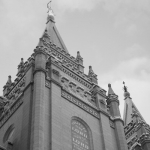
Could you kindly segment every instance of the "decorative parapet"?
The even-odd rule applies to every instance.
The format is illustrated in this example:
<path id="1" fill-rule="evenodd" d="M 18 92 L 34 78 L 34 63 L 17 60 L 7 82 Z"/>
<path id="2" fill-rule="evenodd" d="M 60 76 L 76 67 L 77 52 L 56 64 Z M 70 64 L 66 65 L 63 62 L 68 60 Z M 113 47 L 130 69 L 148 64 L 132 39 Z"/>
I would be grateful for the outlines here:
<path id="1" fill-rule="evenodd" d="M 7 97 L 10 101 L 16 99 L 20 94 L 21 92 L 22 94 L 24 87 L 25 89 L 25 79 L 27 78 L 23 77 L 20 81 L 18 79 L 17 83 L 18 82 L 12 89 L 10 93 L 9 92 Z"/>
<path id="2" fill-rule="evenodd" d="M 130 139 L 131 140 L 127 142 L 128 146 L 128 149 L 131 150 L 135 150 L 137 146 L 138 147 L 141 147 L 145 142 L 149 142 L 150 144 L 150 134 L 149 133 L 145 133 L 141 135 L 139 139 L 137 135 L 136 135 Z"/>
<path id="3" fill-rule="evenodd" d="M 124 127 L 124 130 L 126 136 L 133 128 L 134 128 L 135 124 L 132 120 L 131 122 Z"/>
<path id="4" fill-rule="evenodd" d="M 10 108 L 6 110 L 4 114 L 0 117 L 0 129 L 5 123 L 12 115 L 20 106 L 23 102 L 22 98 L 21 100 L 22 93 L 15 102 L 14 100 L 14 104 L 13 102 L 9 107 Z"/>
<path id="5" fill-rule="evenodd" d="M 6 85 L 4 86 L 3 95 L 6 97 L 8 97 L 12 91 L 20 81 L 28 70 L 33 62 L 34 62 L 34 54 L 32 54 L 31 57 L 30 56 L 26 62 L 25 61 L 24 63 L 22 58 L 20 65 L 19 63 L 18 68 L 17 78 L 14 80 L 14 83 L 13 81 L 9 87 L 9 91 L 8 89 L 6 93 L 5 89 Z"/>
<path id="6" fill-rule="evenodd" d="M 61 85 L 63 89 L 64 90 L 74 95 L 86 103 L 90 104 L 92 106 L 96 107 L 96 103 L 94 99 L 93 101 L 92 93 L 90 91 L 86 91 L 83 87 L 77 86 L 74 82 L 70 81 L 66 77 L 62 77 L 61 80 Z"/>
<path id="7" fill-rule="evenodd" d="M 147 123 L 146 125 L 146 122 L 145 122 L 141 120 L 140 120 L 137 122 L 136 123 L 133 119 L 129 124 L 124 127 L 124 131 L 126 136 L 126 140 L 127 139 L 130 137 L 136 132 L 143 126 L 147 133 L 150 133 L 150 127 Z"/>
<path id="8" fill-rule="evenodd" d="M 85 74 L 83 74 L 75 68 L 73 67 L 74 68 L 69 68 L 69 66 L 67 67 L 66 65 L 62 64 L 61 60 L 56 59 L 58 58 L 51 57 L 51 63 L 58 67 L 59 69 L 72 78 L 88 88 L 89 89 L 91 89 L 93 87 L 93 83 L 90 82 L 90 79 L 87 78 Z"/>
<path id="9" fill-rule="evenodd" d="M 25 87 L 25 79 L 27 78 L 23 77 L 20 81 L 16 81 L 18 82 L 13 88 L 10 92 L 10 93 L 7 94 L 7 97 L 4 97 L 2 102 L 1 100 L 1 102 L 2 105 L 0 107 L 1 112 L 0 115 L 0 122 L 2 117 L 3 118 L 5 115 L 9 117 L 11 114 L 10 112 L 9 114 L 8 116 L 8 111 L 9 113 L 11 109 L 12 105 L 13 107 L 14 105 L 18 99 L 19 98 L 20 98 L 23 93 L 23 91 Z M 1 124 L 0 126 L 1 128 Z M 13 114 L 13 111 L 12 112 Z"/>
<path id="10" fill-rule="evenodd" d="M 94 84 L 91 81 L 90 77 L 87 75 L 86 75 L 81 71 L 79 71 L 78 64 L 79 66 L 77 59 L 72 56 L 64 50 L 59 47 L 58 47 L 54 44 L 51 42 L 47 43 L 45 39 L 42 39 L 43 45 L 46 47 L 43 47 L 44 51 L 50 56 L 52 56 L 58 60 L 65 66 L 70 69 L 74 72 L 76 72 L 78 75 L 86 80 L 87 80 L 91 83 L 89 84 Z"/>
<path id="11" fill-rule="evenodd" d="M 128 146 L 128 150 L 129 149 L 135 144 L 136 141 L 137 143 L 138 139 L 137 135 L 133 137 L 130 139 L 131 140 L 127 142 Z"/>
<path id="12" fill-rule="evenodd" d="M 62 91 L 61 96 L 71 102 L 84 110 L 90 114 L 97 118 L 99 118 L 99 114 L 97 110 L 91 107 L 85 103 L 80 100 L 76 98 L 64 91 Z"/>
<path id="13" fill-rule="evenodd" d="M 148 133 L 144 133 L 140 136 L 139 141 L 139 143 L 143 144 L 144 142 L 149 141 L 150 144 L 150 134 Z"/>

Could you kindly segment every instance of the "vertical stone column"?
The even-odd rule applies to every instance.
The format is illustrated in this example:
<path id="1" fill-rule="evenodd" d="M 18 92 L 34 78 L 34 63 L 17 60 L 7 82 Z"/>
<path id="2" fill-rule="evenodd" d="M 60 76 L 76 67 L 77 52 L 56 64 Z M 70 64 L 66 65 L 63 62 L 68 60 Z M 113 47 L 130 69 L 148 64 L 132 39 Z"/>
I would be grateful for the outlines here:
<path id="1" fill-rule="evenodd" d="M 96 86 L 92 89 L 92 93 L 95 98 L 97 107 L 99 108 L 100 112 L 100 118 L 99 122 L 100 126 L 100 130 L 102 137 L 102 141 L 100 141 L 102 144 L 103 150 L 115 150 L 113 149 L 117 150 L 116 149 L 112 147 L 114 146 L 112 142 L 113 142 L 112 139 L 113 138 L 111 134 L 111 131 L 109 119 L 109 114 L 107 113 L 107 109 L 105 101 L 106 97 L 106 92 L 102 90 L 99 86 L 95 85 Z"/>
<path id="2" fill-rule="evenodd" d="M 124 131 L 123 120 L 121 118 L 119 107 L 119 102 L 118 97 L 113 91 L 111 87 L 111 84 L 108 85 L 109 88 L 107 102 L 110 107 L 110 112 L 112 116 L 112 117 L 114 120 L 115 130 L 117 142 L 118 148 L 120 150 L 128 150 L 127 144 Z"/>
<path id="3" fill-rule="evenodd" d="M 34 78 L 34 82 L 33 99 L 33 105 L 32 110 L 33 108 L 32 115 L 32 121 L 31 138 L 31 150 L 44 150 L 44 143 L 45 145 L 44 138 L 44 132 L 45 114 L 45 79 L 46 69 L 45 71 L 46 61 L 46 54 L 42 49 L 42 47 L 37 47 L 35 51 L 35 65 Z"/>

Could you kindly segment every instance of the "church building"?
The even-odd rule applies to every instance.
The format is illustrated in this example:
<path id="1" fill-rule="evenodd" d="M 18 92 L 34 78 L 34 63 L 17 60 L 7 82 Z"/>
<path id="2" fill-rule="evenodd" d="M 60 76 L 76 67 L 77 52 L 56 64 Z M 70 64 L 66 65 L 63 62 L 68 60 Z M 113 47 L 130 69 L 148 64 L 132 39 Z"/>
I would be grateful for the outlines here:
<path id="1" fill-rule="evenodd" d="M 8 76 L 8 80 L 4 86 L 3 91 L 3 96 L 0 97 L 0 150 L 150 150 L 150 127 L 146 122 L 136 107 L 131 98 L 126 85 L 124 85 L 124 99 L 125 103 L 124 114 L 124 118 L 122 119 L 120 114 L 118 97 L 113 90 L 113 85 L 108 84 L 108 92 L 98 85 L 98 81 L 97 76 L 90 65 L 88 75 L 84 73 L 83 59 L 78 50 L 76 57 L 71 56 L 62 39 L 55 25 L 55 19 L 51 8 L 49 8 L 46 27 L 42 36 L 39 40 L 38 44 L 26 62 L 22 57 L 18 67 L 17 78 L 12 82 L 11 76 Z"/>

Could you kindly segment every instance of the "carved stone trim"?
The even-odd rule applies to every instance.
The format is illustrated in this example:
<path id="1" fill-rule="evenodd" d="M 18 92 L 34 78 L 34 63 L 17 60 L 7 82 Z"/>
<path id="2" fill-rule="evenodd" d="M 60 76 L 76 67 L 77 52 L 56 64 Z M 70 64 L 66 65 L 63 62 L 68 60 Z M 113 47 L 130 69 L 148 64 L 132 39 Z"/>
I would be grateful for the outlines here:
<path id="1" fill-rule="evenodd" d="M 15 95 L 16 98 L 18 98 L 16 97 L 20 95 L 20 92 L 22 92 L 25 86 L 25 77 L 23 77 L 15 87 L 14 85 L 14 87 L 8 95 L 7 98 L 10 99 Z"/>
<path id="2" fill-rule="evenodd" d="M 7 150 L 5 148 L 0 145 L 0 150 Z"/>
<path id="3" fill-rule="evenodd" d="M 12 115 L 20 106 L 23 102 L 22 98 L 18 98 L 19 99 L 15 101 L 12 105 L 7 111 L 0 119 L 0 129 L 5 123 Z M 21 97 L 21 95 L 19 96 Z"/>
<path id="4" fill-rule="evenodd" d="M 71 55 L 65 52 L 65 51 L 58 47 L 56 47 L 56 45 L 52 43 L 47 43 L 44 39 L 43 42 L 44 46 L 48 47 L 46 48 L 51 48 L 51 53 L 53 53 L 53 55 L 54 55 L 61 58 L 62 59 L 67 62 L 71 64 L 77 68 L 77 64 L 78 65 L 76 61 L 75 63 L 75 58 L 71 56 L 69 56 Z M 47 54 L 49 50 L 45 49 L 45 51 Z"/>
<path id="5" fill-rule="evenodd" d="M 33 73 L 34 76 L 36 72 L 42 72 L 46 74 L 47 72 L 47 70 L 40 67 L 41 68 L 36 68 Z"/>
<path id="6" fill-rule="evenodd" d="M 86 75 L 82 73 L 78 73 L 81 72 L 77 69 L 78 67 L 78 62 L 77 64 L 76 59 L 72 59 L 75 57 L 69 56 L 71 55 L 65 52 L 64 51 L 64 56 L 63 54 L 63 50 L 60 50 L 62 49 L 55 47 L 57 46 L 51 43 L 47 43 L 46 41 L 43 41 L 43 44 L 48 48 L 43 48 L 45 51 L 49 56 L 53 56 L 55 60 L 56 59 L 60 61 L 63 66 L 62 68 L 61 66 L 61 70 L 65 73 L 72 77 L 75 76 L 77 76 L 74 79 L 76 80 L 85 86 L 89 88 L 91 88 L 91 84 L 92 84 L 90 80 L 87 76 L 88 75 Z M 78 75 L 80 77 L 77 77 Z M 49 48 L 51 49 L 46 49 Z M 67 73 L 66 71 L 67 69 Z M 90 83 L 87 83 L 88 82 Z"/>
<path id="7" fill-rule="evenodd" d="M 109 119 L 110 125 L 110 127 L 115 128 L 114 123 L 110 120 Z"/>
<path id="8" fill-rule="evenodd" d="M 62 91 L 61 94 L 62 97 L 73 103 L 84 110 L 92 115 L 97 118 L 101 118 L 99 116 L 99 113 L 87 105 L 82 102 L 78 99 L 72 96 L 64 91 Z"/>
<path id="9" fill-rule="evenodd" d="M 45 86 L 48 88 L 50 88 L 50 82 L 46 80 L 45 82 Z"/>
<path id="10" fill-rule="evenodd" d="M 81 77 L 76 75 L 73 71 L 73 74 L 72 71 L 69 70 L 64 67 L 62 67 L 62 71 L 77 81 L 83 85 L 90 89 L 92 86 L 88 83 L 86 82 L 88 81 L 84 81 Z"/>
<path id="11" fill-rule="evenodd" d="M 60 72 L 54 69 L 52 69 L 53 74 L 57 75 L 57 76 L 61 75 L 58 73 Z"/>

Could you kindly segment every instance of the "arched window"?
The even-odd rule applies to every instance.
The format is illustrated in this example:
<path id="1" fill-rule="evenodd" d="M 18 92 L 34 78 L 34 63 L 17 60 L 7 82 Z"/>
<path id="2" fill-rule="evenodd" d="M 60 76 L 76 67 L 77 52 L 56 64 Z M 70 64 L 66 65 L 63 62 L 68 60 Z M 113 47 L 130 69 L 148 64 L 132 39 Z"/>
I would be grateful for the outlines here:
<path id="1" fill-rule="evenodd" d="M 77 117 L 73 117 L 71 121 L 71 127 L 72 143 L 72 150 L 93 150 L 92 134 L 92 133 L 88 125 L 81 119 Z"/>
<path id="2" fill-rule="evenodd" d="M 6 132 L 3 138 L 3 143 L 5 143 L 5 142 L 10 140 L 14 133 L 15 128 L 13 123 L 11 126 L 10 125 Z"/>

